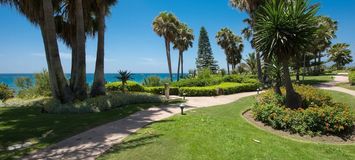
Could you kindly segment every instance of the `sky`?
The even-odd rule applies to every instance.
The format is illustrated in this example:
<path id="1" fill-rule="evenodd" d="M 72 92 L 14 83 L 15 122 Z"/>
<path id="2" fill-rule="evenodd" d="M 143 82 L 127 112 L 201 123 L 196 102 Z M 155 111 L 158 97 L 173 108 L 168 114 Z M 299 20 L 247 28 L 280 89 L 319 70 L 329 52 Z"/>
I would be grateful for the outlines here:
<path id="1" fill-rule="evenodd" d="M 152 26 L 152 22 L 157 15 L 162 11 L 166 11 L 174 13 L 180 21 L 188 24 L 193 29 L 195 37 L 194 46 L 184 53 L 184 67 L 185 71 L 195 68 L 195 59 L 197 56 L 197 44 L 200 28 L 203 26 L 207 29 L 212 47 L 213 53 L 221 68 L 225 68 L 225 56 L 223 51 L 217 44 L 215 38 L 216 33 L 223 27 L 227 27 L 240 36 L 242 29 L 247 26 L 241 21 L 247 17 L 247 15 L 233 8 L 229 5 L 228 0 L 119 0 L 118 4 L 112 8 L 111 14 L 107 19 L 107 24 L 105 44 L 105 73 L 115 73 L 119 70 L 128 70 L 135 73 L 168 73 L 165 51 L 164 40 L 153 32 Z M 46 67 L 42 37 L 38 27 L 30 24 L 28 20 L 17 12 L 16 10 L 7 6 L 0 6 L 0 19 L 2 19 L 0 34 L 0 73 L 34 73 L 39 72 Z M 355 21 L 354 17 L 355 13 L 355 0 L 313 0 L 312 3 L 321 2 L 321 8 L 318 14 L 328 16 L 338 21 L 339 25 L 337 36 L 333 43 L 345 42 L 351 45 L 352 55 L 355 60 Z M 87 73 L 93 73 L 95 66 L 97 38 L 88 38 L 86 45 L 87 59 Z M 70 73 L 71 51 L 59 40 L 60 53 L 63 67 L 66 73 Z M 176 71 L 178 54 L 177 50 L 172 50 L 173 71 Z M 253 51 L 248 41 L 244 41 L 245 48 L 243 52 L 243 59 L 249 53 Z"/>

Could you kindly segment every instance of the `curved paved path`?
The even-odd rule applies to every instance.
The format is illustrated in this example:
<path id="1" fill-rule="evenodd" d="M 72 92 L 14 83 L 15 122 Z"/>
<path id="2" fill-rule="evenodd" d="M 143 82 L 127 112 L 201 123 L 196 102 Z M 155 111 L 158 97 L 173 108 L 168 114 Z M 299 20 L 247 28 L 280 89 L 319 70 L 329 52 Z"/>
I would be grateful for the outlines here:
<path id="1" fill-rule="evenodd" d="M 149 124 L 172 116 L 181 112 L 178 105 L 168 105 L 164 106 L 156 107 L 137 112 L 125 118 L 112 122 L 103 125 L 89 130 L 64 140 L 47 148 L 22 159 L 63 159 L 67 160 L 72 159 L 94 159 L 114 145 L 120 143 L 124 138 Z M 185 110 L 220 105 L 230 103 L 247 96 L 255 95 L 257 92 L 245 92 L 231 95 L 212 97 L 187 97 L 186 108 Z"/>
<path id="2" fill-rule="evenodd" d="M 334 80 L 332 82 L 324 83 L 317 85 L 315 86 L 321 89 L 330 90 L 341 92 L 343 92 L 349 94 L 353 96 L 355 96 L 355 91 L 353 90 L 348 89 L 340 87 L 337 87 L 336 84 L 339 83 L 348 83 L 349 81 L 348 77 L 346 75 L 342 76 L 344 75 L 336 75 L 338 76 L 334 76 Z"/>

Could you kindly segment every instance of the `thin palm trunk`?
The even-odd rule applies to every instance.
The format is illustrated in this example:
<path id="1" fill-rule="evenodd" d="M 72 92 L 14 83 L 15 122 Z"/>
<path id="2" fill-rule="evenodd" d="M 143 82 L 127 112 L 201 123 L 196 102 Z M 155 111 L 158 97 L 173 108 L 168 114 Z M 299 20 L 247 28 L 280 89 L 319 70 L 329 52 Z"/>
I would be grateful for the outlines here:
<path id="1" fill-rule="evenodd" d="M 182 55 L 181 51 L 179 51 L 178 64 L 177 77 L 177 81 L 179 81 L 180 75 L 180 71 L 181 57 L 181 53 Z"/>
<path id="2" fill-rule="evenodd" d="M 257 68 L 258 78 L 261 83 L 263 83 L 262 70 L 261 66 L 261 62 L 260 53 L 258 52 L 256 52 L 257 64 Z"/>
<path id="3" fill-rule="evenodd" d="M 228 62 L 228 59 L 227 62 L 227 70 L 229 76 L 230 74 L 230 66 Z"/>
<path id="4" fill-rule="evenodd" d="M 71 43 L 72 53 L 71 72 L 70 83 L 70 87 L 73 91 L 75 83 L 77 79 L 77 69 L 76 64 L 77 60 L 76 43 L 76 37 L 74 33 L 72 36 L 71 34 Z"/>
<path id="5" fill-rule="evenodd" d="M 85 33 L 84 22 L 83 9 L 82 0 L 75 0 L 75 7 L 76 14 L 75 12 L 76 22 L 76 44 L 77 60 L 76 64 L 77 70 L 77 80 L 75 81 L 73 90 L 76 97 L 77 98 L 81 100 L 85 99 L 87 97 L 86 82 L 86 65 L 85 44 L 86 40 Z"/>
<path id="6" fill-rule="evenodd" d="M 290 77 L 288 61 L 287 60 L 283 60 L 282 62 L 283 68 L 284 82 L 286 90 L 286 106 L 290 107 L 291 108 L 296 108 L 301 107 L 301 102 L 300 95 L 296 92 L 295 91 L 292 85 L 292 82 Z"/>
<path id="7" fill-rule="evenodd" d="M 182 79 L 184 77 L 183 66 L 183 53 L 181 53 L 181 75 L 180 75 Z"/>
<path id="8" fill-rule="evenodd" d="M 52 1 L 50 0 L 43 0 L 43 6 L 44 20 L 43 25 L 40 26 L 43 27 L 43 33 L 45 49 L 47 53 L 46 54 L 47 60 L 49 60 L 48 65 L 49 63 L 48 68 L 50 76 L 51 85 L 53 94 L 53 96 L 60 100 L 63 103 L 71 102 L 73 99 L 73 95 L 67 83 L 63 70 L 61 63 L 58 47 L 57 41 L 56 37 L 55 24 L 53 16 L 53 10 Z"/>
<path id="9" fill-rule="evenodd" d="M 169 70 L 169 74 L 171 82 L 173 81 L 172 72 L 171 62 L 170 51 L 170 42 L 166 37 L 165 40 L 166 51 L 168 66 Z"/>
<path id="10" fill-rule="evenodd" d="M 105 95 L 106 93 L 105 88 L 104 69 L 104 50 L 105 22 L 105 6 L 101 4 L 102 5 L 100 8 L 98 20 L 99 20 L 98 25 L 98 39 L 97 56 L 95 69 L 94 80 L 91 92 L 91 95 L 94 96 Z"/>

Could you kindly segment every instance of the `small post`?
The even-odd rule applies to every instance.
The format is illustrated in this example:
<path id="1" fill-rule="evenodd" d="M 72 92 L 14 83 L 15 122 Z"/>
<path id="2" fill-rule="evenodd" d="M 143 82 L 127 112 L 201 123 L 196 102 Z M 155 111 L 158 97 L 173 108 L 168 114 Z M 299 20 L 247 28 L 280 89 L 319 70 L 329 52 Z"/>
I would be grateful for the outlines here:
<path id="1" fill-rule="evenodd" d="M 187 99 L 186 98 L 186 93 L 183 93 L 183 100 Z"/>
<path id="2" fill-rule="evenodd" d="M 259 95 L 259 93 L 260 89 L 258 87 L 257 89 L 257 95 Z"/>
<path id="3" fill-rule="evenodd" d="M 164 87 L 165 85 L 165 95 L 168 100 L 170 96 L 169 90 L 170 91 L 169 83 L 165 83 Z"/>
<path id="4" fill-rule="evenodd" d="M 181 115 L 184 115 L 184 111 L 183 111 L 185 107 L 185 104 L 182 103 L 181 105 L 180 103 Z"/>

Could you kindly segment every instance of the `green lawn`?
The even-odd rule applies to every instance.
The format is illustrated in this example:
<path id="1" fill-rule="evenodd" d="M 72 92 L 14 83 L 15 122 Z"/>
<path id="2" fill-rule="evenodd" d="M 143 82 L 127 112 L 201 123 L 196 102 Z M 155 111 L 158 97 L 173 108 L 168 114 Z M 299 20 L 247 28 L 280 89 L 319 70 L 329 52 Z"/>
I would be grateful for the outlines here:
<path id="1" fill-rule="evenodd" d="M 355 85 L 351 85 L 348 83 L 341 83 L 337 84 L 337 86 L 352 90 L 355 90 Z"/>
<path id="2" fill-rule="evenodd" d="M 144 104 L 140 105 L 131 105 L 106 112 L 82 114 L 42 114 L 39 107 L 22 107 L 0 108 L 0 159 L 16 159 L 32 151 L 46 147 L 65 138 L 76 134 L 91 128 L 95 126 L 119 119 L 145 108 L 153 106 L 153 104 Z M 29 141 L 36 142 L 36 144 L 28 148 L 14 151 L 5 151 L 4 149 L 14 144 L 21 144 Z"/>
<path id="3" fill-rule="evenodd" d="M 185 160 L 189 159 L 193 160 L 246 159 L 286 159 L 290 160 L 295 159 L 355 159 L 355 145 L 342 145 L 320 144 L 308 142 L 302 142 L 281 137 L 267 132 L 255 127 L 242 118 L 241 113 L 251 106 L 255 101 L 255 97 L 247 97 L 231 104 L 224 105 L 217 107 L 212 107 L 190 111 L 184 116 L 178 115 L 160 122 L 150 125 L 125 139 L 123 143 L 115 147 L 110 152 L 103 155 L 100 159 L 120 159 L 124 160 L 128 159 L 143 160 L 149 159 L 156 160 Z M 330 93 L 336 95 L 335 100 L 344 102 L 351 103 L 349 97 L 341 100 L 341 94 L 331 91 Z M 255 140 L 261 141 L 260 143 L 253 141 Z"/>
<path id="4" fill-rule="evenodd" d="M 334 75 L 327 74 L 327 75 L 311 76 L 305 76 L 304 82 L 302 79 L 302 76 L 300 76 L 300 83 L 308 85 L 314 85 L 316 84 L 329 82 L 333 80 L 332 77 Z M 295 76 L 291 76 L 292 80 L 295 80 L 296 79 Z"/>
<path id="5" fill-rule="evenodd" d="M 328 90 L 326 92 L 330 94 L 333 98 L 333 100 L 340 103 L 344 103 L 350 106 L 350 107 L 355 113 L 355 97 L 351 95 L 336 91 L 332 91 Z"/>

